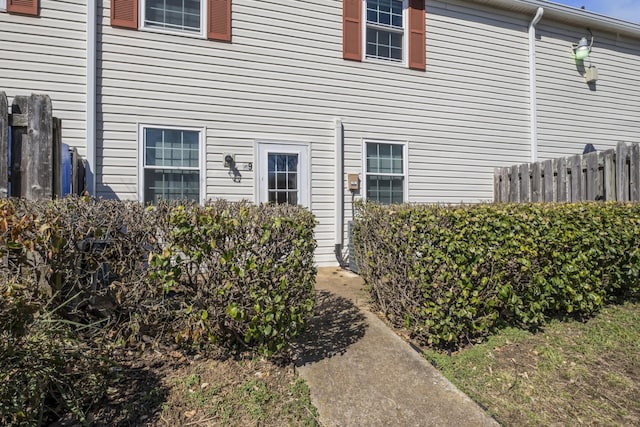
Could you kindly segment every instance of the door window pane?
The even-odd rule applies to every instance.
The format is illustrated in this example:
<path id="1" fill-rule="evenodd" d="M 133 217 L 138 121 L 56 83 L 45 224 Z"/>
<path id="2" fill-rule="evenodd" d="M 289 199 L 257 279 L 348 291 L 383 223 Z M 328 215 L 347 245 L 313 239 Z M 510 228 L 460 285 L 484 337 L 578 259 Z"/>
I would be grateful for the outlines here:
<path id="1" fill-rule="evenodd" d="M 270 203 L 298 205 L 299 180 L 298 171 L 298 154 L 291 154 L 269 153 L 267 157 L 268 171 L 268 200 Z"/>

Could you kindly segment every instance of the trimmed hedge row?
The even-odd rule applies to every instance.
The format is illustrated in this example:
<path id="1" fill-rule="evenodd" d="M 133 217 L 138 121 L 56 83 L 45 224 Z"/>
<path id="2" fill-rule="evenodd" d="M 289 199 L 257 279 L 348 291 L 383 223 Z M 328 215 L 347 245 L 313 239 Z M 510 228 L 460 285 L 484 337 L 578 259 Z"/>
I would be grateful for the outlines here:
<path id="1" fill-rule="evenodd" d="M 506 323 L 532 329 L 541 326 L 549 316 L 591 315 L 610 302 L 640 296 L 640 204 L 589 203 L 577 204 L 518 204 L 461 206 L 457 207 L 408 205 L 384 206 L 368 203 L 358 205 L 353 233 L 357 262 L 373 299 L 392 322 L 410 329 L 416 338 L 429 344 L 450 349 L 480 339 Z"/>
<path id="2" fill-rule="evenodd" d="M 179 206 L 171 211 L 169 221 L 171 228 L 166 238 L 170 242 L 161 253 L 152 254 L 150 260 L 154 278 L 160 278 L 167 291 L 173 289 L 184 293 L 187 306 L 182 312 L 184 323 L 176 336 L 177 341 L 199 345 L 211 341 L 254 348 L 267 355 L 281 351 L 302 331 L 313 310 L 314 304 L 314 287 L 316 271 L 313 260 L 316 243 L 313 234 L 315 219 L 311 213 L 301 208 L 286 206 L 256 206 L 245 203 L 220 202 L 203 208 L 196 206 Z"/>
<path id="3" fill-rule="evenodd" d="M 219 201 L 200 206 L 192 204 L 162 203 L 151 208 L 135 202 L 97 201 L 86 198 L 70 198 L 51 202 L 34 202 L 6 199 L 0 201 L 0 317 L 0 425 L 45 423 L 61 413 L 71 411 L 82 421 L 83 409 L 99 398 L 109 355 L 113 349 L 125 346 L 143 351 L 147 346 L 181 347 L 190 351 L 251 351 L 269 356 L 285 349 L 303 329 L 313 310 L 315 273 L 313 257 L 316 244 L 313 234 L 316 221 L 310 212 L 302 208 Z"/>

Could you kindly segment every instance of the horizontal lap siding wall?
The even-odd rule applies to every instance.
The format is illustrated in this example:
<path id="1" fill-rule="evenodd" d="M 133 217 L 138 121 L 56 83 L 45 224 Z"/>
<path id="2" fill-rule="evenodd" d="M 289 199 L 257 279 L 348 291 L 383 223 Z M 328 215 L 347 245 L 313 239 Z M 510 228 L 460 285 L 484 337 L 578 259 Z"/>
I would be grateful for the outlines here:
<path id="1" fill-rule="evenodd" d="M 545 159 L 582 153 L 586 143 L 593 143 L 598 150 L 614 148 L 618 141 L 640 143 L 640 40 L 632 40 L 594 29 L 595 42 L 589 60 L 584 60 L 584 66 L 592 65 L 598 67 L 599 79 L 593 88 L 587 85 L 572 55 L 571 44 L 588 35 L 586 29 L 566 26 L 560 23 L 543 20 L 539 26 L 537 48 L 538 92 L 539 158 Z"/>
<path id="2" fill-rule="evenodd" d="M 54 115 L 63 120 L 62 142 L 77 147 L 84 156 L 86 133 L 86 0 L 41 0 L 40 17 L 22 16 L 0 12 L 0 90 L 4 90 L 10 98 L 17 95 L 28 95 L 32 93 L 48 94 L 52 100 Z"/>
<path id="3" fill-rule="evenodd" d="M 100 87 L 98 167 L 98 187 L 102 195 L 131 199 L 137 197 L 137 123 L 207 127 L 207 197 L 255 200 L 254 173 L 240 169 L 244 179 L 234 184 L 223 166 L 223 153 L 237 153 L 236 162 L 254 162 L 254 141 L 262 139 L 307 142 L 311 144 L 312 182 L 311 208 L 319 220 L 317 263 L 334 264 L 334 117 L 343 119 L 345 140 L 345 173 L 362 173 L 362 138 L 409 141 L 409 199 L 424 202 L 491 199 L 493 167 L 526 161 L 528 154 L 528 103 L 527 62 L 521 51 L 526 47 L 526 20 L 490 9 L 465 7 L 461 4 L 427 1 L 427 72 L 415 71 L 384 63 L 346 61 L 342 59 L 342 2 L 337 0 L 271 1 L 233 0 L 233 42 L 229 44 L 157 33 L 110 28 L 108 0 L 100 8 L 102 48 L 98 55 Z M 350 195 L 345 195 L 347 216 L 351 215 Z"/>
<path id="4" fill-rule="evenodd" d="M 526 48 L 526 22 L 521 16 L 464 2 L 447 2 L 427 1 L 427 71 L 414 85 L 420 100 L 414 108 L 404 108 L 410 115 L 409 133 L 398 137 L 409 140 L 409 199 L 418 202 L 450 202 L 491 200 L 493 186 L 491 172 L 493 167 L 519 159 L 525 161 L 528 151 L 528 87 L 526 58 L 521 51 Z"/>

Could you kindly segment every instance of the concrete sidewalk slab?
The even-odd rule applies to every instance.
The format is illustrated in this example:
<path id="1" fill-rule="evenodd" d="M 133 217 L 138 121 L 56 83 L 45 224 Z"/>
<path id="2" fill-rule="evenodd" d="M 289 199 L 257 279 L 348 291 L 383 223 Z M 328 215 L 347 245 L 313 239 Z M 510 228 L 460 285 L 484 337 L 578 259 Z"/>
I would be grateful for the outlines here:
<path id="1" fill-rule="evenodd" d="M 296 347 L 296 364 L 299 374 L 310 386 L 312 402 L 318 408 L 320 424 L 327 427 L 368 426 L 498 426 L 497 422 L 486 414 L 479 406 L 449 382 L 410 345 L 402 339 L 368 309 L 359 278 L 342 272 L 335 275 L 329 271 L 320 271 L 317 284 L 318 306 L 309 331 Z"/>

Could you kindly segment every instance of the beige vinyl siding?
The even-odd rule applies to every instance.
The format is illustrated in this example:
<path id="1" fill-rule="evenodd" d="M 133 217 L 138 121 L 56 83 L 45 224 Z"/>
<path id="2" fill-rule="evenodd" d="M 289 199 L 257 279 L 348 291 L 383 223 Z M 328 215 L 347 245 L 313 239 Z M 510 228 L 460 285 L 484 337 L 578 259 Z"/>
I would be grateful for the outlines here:
<path id="1" fill-rule="evenodd" d="M 337 0 L 271 1 L 233 0 L 233 42 L 229 44 L 167 34 L 117 29 L 109 26 L 109 2 L 104 0 L 100 9 L 102 47 L 99 53 L 100 99 L 97 173 L 100 195 L 137 199 L 137 123 L 207 127 L 207 198 L 256 199 L 255 141 L 266 140 L 311 143 L 311 209 L 319 220 L 317 262 L 322 265 L 333 264 L 335 183 L 334 118 L 343 119 L 345 142 L 345 173 L 362 173 L 362 139 L 373 139 L 408 143 L 409 193 L 412 202 L 452 202 L 492 199 L 492 169 L 496 167 L 528 159 L 528 105 L 527 65 L 520 52 L 526 44 L 526 22 L 514 14 L 450 3 L 427 1 L 427 72 L 412 71 L 392 64 L 369 61 L 361 63 L 342 60 L 342 2 Z M 234 184 L 223 165 L 223 153 L 235 153 L 243 180 Z M 345 190 L 347 220 L 351 215 L 351 195 Z M 243 171 L 244 162 L 254 162 L 254 171 Z M 503 42 L 495 46 L 496 31 Z M 475 53 L 465 54 L 473 45 Z"/>
<path id="2" fill-rule="evenodd" d="M 593 87 L 587 85 L 572 56 L 571 45 L 589 33 L 583 28 L 575 28 L 556 22 L 543 20 L 539 26 L 539 37 L 537 52 L 538 82 L 538 109 L 539 157 L 543 159 L 582 153 L 585 144 L 592 143 L 599 150 L 613 147 L 620 141 L 636 143 L 640 142 L 640 54 L 640 40 L 631 40 L 601 31 L 594 30 L 595 41 L 590 59 L 584 61 L 585 66 L 592 65 L 598 67 L 599 79 Z"/>
<path id="3" fill-rule="evenodd" d="M 51 98 L 55 116 L 62 119 L 63 128 L 62 132 L 63 142 L 76 147 L 84 155 L 86 142 L 86 0 L 41 0 L 40 17 L 21 16 L 0 12 L 0 89 L 7 93 L 10 103 L 14 96 L 35 93 L 48 94 Z"/>
<path id="4" fill-rule="evenodd" d="M 390 63 L 345 61 L 342 57 L 342 2 L 338 0 L 233 0 L 232 44 L 170 34 L 120 29 L 109 27 L 109 1 L 103 0 L 100 7 L 99 106 L 97 175 L 99 195 L 137 199 L 138 124 L 206 127 L 206 198 L 256 199 L 256 141 L 310 143 L 311 183 L 311 209 L 319 220 L 317 262 L 322 265 L 334 264 L 335 196 L 335 118 L 341 119 L 344 127 L 344 173 L 363 173 L 363 140 L 407 143 L 408 202 L 475 202 L 493 199 L 493 168 L 530 161 L 528 26 L 533 17 L 463 1 L 426 1 L 427 72 L 414 71 Z M 569 126 L 577 107 L 590 122 L 589 135 L 601 135 L 609 145 L 638 134 L 627 118 L 631 111 L 638 111 L 637 96 L 624 93 L 627 84 L 640 85 L 633 73 L 638 62 L 635 44 L 596 34 L 593 60 L 602 75 L 596 92 L 590 92 L 572 67 L 568 46 L 582 35 L 581 30 L 542 20 L 538 47 L 540 126 L 540 158 L 569 154 L 584 145 L 584 136 L 576 137 Z M 243 178 L 234 183 L 223 165 L 223 154 L 234 153 Z M 345 190 L 345 220 L 351 219 L 351 194 Z M 246 162 L 253 162 L 254 171 L 245 170 Z M 615 107 L 624 113 L 603 111 Z M 608 49 L 616 44 L 626 49 Z"/>

